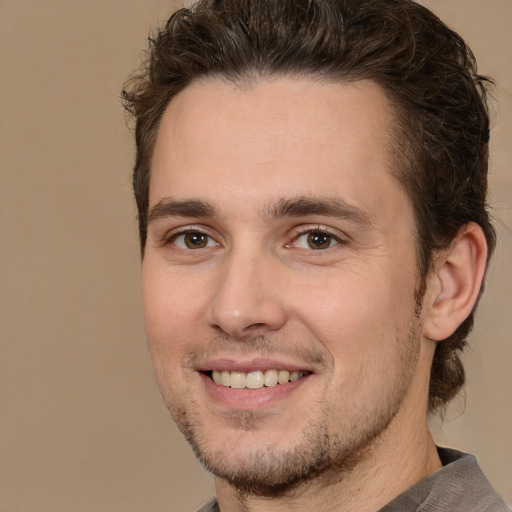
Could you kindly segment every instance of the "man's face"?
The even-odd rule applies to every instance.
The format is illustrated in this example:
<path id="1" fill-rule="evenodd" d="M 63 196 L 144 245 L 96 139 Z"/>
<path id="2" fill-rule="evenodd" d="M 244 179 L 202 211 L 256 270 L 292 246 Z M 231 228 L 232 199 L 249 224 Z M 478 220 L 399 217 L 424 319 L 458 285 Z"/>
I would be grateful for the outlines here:
<path id="1" fill-rule="evenodd" d="M 172 100 L 161 122 L 151 168 L 149 229 L 142 274 L 145 327 L 159 387 L 172 416 L 209 469 L 234 485 L 265 494 L 334 468 L 349 469 L 384 434 L 398 438 L 411 430 L 416 411 L 424 422 L 430 361 L 421 333 L 421 319 L 415 311 L 414 293 L 418 281 L 412 207 L 391 172 L 393 164 L 389 153 L 392 111 L 380 87 L 368 81 L 347 85 L 281 78 L 242 88 L 218 79 L 190 86 Z"/>

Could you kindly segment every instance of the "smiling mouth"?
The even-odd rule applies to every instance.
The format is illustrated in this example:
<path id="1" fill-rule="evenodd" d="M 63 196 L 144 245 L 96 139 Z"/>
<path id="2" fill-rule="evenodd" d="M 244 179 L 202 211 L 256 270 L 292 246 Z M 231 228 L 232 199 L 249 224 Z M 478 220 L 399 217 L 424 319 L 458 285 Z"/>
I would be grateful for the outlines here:
<path id="1" fill-rule="evenodd" d="M 218 385 L 236 389 L 260 389 L 264 387 L 271 387 L 297 381 L 309 375 L 312 372 L 279 370 L 271 369 L 264 371 L 254 371 L 246 373 L 242 372 L 213 370 L 205 373 Z"/>

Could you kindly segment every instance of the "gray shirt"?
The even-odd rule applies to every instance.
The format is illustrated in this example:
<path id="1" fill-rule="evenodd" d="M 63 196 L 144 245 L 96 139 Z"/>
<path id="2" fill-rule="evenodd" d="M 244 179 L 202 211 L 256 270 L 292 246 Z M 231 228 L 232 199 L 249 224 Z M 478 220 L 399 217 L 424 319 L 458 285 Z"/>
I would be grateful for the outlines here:
<path id="1" fill-rule="evenodd" d="M 492 487 L 481 470 L 474 456 L 450 449 L 444 448 L 438 448 L 439 455 L 443 465 L 441 469 L 419 482 L 386 505 L 380 512 L 437 512 L 441 511 L 458 512 L 509 512 L 509 508 Z M 213 498 L 197 511 L 199 512 L 220 512 L 217 500 Z"/>

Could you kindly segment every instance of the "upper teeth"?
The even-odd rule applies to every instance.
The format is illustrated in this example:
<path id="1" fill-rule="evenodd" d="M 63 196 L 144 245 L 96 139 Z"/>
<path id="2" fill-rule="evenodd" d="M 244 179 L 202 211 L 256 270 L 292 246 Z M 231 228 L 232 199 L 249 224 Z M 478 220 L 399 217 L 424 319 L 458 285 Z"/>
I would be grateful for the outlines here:
<path id="1" fill-rule="evenodd" d="M 260 371 L 255 371 L 248 373 L 212 370 L 212 378 L 216 384 L 239 389 L 247 388 L 252 389 L 259 389 L 265 386 L 270 387 L 280 384 L 286 383 L 290 381 L 296 381 L 305 375 L 303 372 L 295 371 L 290 372 L 285 370 L 268 370 L 264 372 Z"/>

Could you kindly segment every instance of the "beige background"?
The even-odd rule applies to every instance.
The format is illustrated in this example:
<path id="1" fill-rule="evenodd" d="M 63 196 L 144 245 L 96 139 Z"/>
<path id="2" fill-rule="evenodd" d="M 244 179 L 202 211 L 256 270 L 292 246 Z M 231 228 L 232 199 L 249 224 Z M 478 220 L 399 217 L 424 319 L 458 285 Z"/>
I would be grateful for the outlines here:
<path id="1" fill-rule="evenodd" d="M 126 75 L 136 67 L 150 27 L 166 18 L 174 3 L 156 0 L 90 0 L 86 2 L 0 0 L 0 103 L 1 223 L 0 486 L 1 512 L 122 511 L 191 511 L 212 493 L 210 479 L 200 468 L 169 418 L 154 384 L 142 331 L 138 288 L 139 270 L 135 217 L 129 182 L 133 156 L 131 135 L 125 126 L 118 96 Z M 476 453 L 494 486 L 512 503 L 512 376 L 511 309 L 512 281 L 510 258 L 512 251 L 512 0 L 429 0 L 429 4 L 470 42 L 479 58 L 482 71 L 498 78 L 500 111 L 494 122 L 491 201 L 500 220 L 501 241 L 488 280 L 488 291 L 482 303 L 466 361 L 469 374 L 465 415 L 460 399 L 443 426 L 434 424 L 439 440 Z"/>

